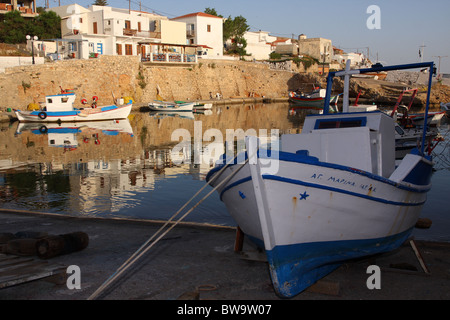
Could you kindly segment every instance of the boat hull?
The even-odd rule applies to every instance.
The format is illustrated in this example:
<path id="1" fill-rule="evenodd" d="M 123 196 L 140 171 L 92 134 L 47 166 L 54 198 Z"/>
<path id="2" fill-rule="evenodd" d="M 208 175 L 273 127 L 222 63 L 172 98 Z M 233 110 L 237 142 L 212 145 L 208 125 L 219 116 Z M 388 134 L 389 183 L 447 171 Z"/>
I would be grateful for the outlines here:
<path id="1" fill-rule="evenodd" d="M 95 108 L 84 109 L 68 111 L 56 111 L 52 112 L 48 111 L 27 111 L 15 110 L 15 114 L 20 122 L 41 122 L 45 123 L 50 122 L 78 122 L 121 119 L 126 119 L 130 113 L 132 108 L 131 102 L 130 104 L 119 106 L 112 105 Z"/>
<path id="2" fill-rule="evenodd" d="M 148 106 L 151 111 L 170 112 L 192 112 L 194 107 L 194 103 L 186 103 L 180 104 L 160 102 L 155 102 L 157 103 L 149 103 Z"/>
<path id="3" fill-rule="evenodd" d="M 325 99 L 321 97 L 316 98 L 312 98 L 300 97 L 290 96 L 288 101 L 295 105 L 307 107 L 311 107 L 323 109 Z M 337 104 L 339 96 L 338 95 L 331 97 L 330 103 L 333 104 Z"/>
<path id="4" fill-rule="evenodd" d="M 430 187 L 428 179 L 417 186 L 402 184 L 351 168 L 319 162 L 317 158 L 306 156 L 302 157 L 295 154 L 280 153 L 277 174 L 270 173 L 260 165 L 259 159 L 256 164 L 234 165 L 229 166 L 221 173 L 217 172 L 220 166 L 212 170 L 206 179 L 211 180 L 216 176 L 211 185 L 216 186 L 221 181 L 234 174 L 230 181 L 217 190 L 231 215 L 246 235 L 265 250 L 269 264 L 272 281 L 278 295 L 289 298 L 299 293 L 336 268 L 346 260 L 392 250 L 401 245 L 410 234 L 420 214 L 421 209 L 426 199 L 426 192 Z M 431 164 L 429 170 L 431 176 Z"/>

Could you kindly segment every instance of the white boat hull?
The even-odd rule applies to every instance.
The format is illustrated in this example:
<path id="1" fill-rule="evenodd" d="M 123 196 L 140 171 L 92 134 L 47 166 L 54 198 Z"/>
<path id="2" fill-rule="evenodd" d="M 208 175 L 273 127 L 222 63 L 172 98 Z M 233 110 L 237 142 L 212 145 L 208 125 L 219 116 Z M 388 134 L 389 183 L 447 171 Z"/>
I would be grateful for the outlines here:
<path id="1" fill-rule="evenodd" d="M 152 103 L 148 104 L 149 109 L 153 111 L 168 112 L 192 112 L 194 107 L 194 103 L 185 103 L 181 104 L 162 102 L 156 102 Z"/>
<path id="2" fill-rule="evenodd" d="M 132 108 L 131 102 L 130 104 L 119 106 L 112 105 L 95 108 L 91 108 L 69 111 L 27 111 L 15 110 L 15 114 L 20 122 L 78 122 L 120 119 L 126 119 L 130 113 Z"/>
<path id="3" fill-rule="evenodd" d="M 280 157 L 278 174 L 268 174 L 259 161 L 255 164 L 246 164 L 218 191 L 229 212 L 244 233 L 266 250 L 274 288 L 280 296 L 291 297 L 300 292 L 337 267 L 344 261 L 349 259 L 391 250 L 399 246 L 409 235 L 419 216 L 422 207 L 426 199 L 426 191 L 430 188 L 429 181 L 422 181 L 420 185 L 386 179 L 348 167 L 318 162 L 316 158 L 307 156 L 302 158 L 294 154 L 283 153 Z M 229 167 L 214 180 L 213 187 L 234 173 L 241 166 L 237 164 Z M 207 179 L 213 179 L 220 166 L 210 172 Z M 431 164 L 427 164 L 431 175 Z"/>

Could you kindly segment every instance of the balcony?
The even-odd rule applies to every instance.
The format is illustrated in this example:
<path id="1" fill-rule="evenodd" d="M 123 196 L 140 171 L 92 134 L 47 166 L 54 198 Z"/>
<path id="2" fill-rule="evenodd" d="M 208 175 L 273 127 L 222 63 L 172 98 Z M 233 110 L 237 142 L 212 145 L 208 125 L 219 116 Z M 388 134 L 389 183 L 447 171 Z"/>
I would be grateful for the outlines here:
<path id="1" fill-rule="evenodd" d="M 148 54 L 144 57 L 142 57 L 142 62 L 147 62 L 172 63 L 197 63 L 197 56 L 195 55 L 184 54 L 174 53 L 152 53 Z"/>
<path id="2" fill-rule="evenodd" d="M 123 31 L 123 35 L 125 36 L 129 36 L 145 38 L 160 39 L 161 39 L 161 32 L 141 31 L 139 31 L 135 29 L 130 29 L 124 28 Z"/>
<path id="3" fill-rule="evenodd" d="M 123 30 L 123 35 L 126 36 L 136 36 L 137 34 L 137 29 L 133 29 L 125 28 Z"/>

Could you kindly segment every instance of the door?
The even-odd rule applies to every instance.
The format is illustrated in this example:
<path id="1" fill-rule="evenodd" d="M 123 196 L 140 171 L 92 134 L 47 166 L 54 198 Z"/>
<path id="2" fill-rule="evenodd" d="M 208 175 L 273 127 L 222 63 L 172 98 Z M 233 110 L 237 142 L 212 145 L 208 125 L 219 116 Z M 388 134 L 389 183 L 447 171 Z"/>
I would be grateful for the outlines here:
<path id="1" fill-rule="evenodd" d="M 103 44 L 101 43 L 97 43 L 97 53 L 99 54 L 103 54 Z"/>

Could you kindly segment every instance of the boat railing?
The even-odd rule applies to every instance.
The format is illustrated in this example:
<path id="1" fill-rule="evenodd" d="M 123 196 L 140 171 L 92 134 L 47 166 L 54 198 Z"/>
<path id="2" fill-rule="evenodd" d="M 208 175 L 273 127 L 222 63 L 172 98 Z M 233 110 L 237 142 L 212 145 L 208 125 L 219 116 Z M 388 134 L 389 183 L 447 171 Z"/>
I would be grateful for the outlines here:
<path id="1" fill-rule="evenodd" d="M 358 74 L 363 74 L 371 72 L 391 71 L 395 70 L 418 69 L 428 69 L 429 75 L 425 113 L 424 118 L 424 126 L 420 153 L 425 156 L 424 150 L 425 151 L 428 116 L 432 82 L 434 62 L 428 62 L 409 64 L 388 66 L 384 67 L 380 65 L 370 68 L 357 69 L 351 70 L 350 67 L 350 61 L 348 59 L 345 70 L 339 71 L 329 72 L 327 80 L 327 90 L 324 105 L 324 114 L 328 114 L 330 110 L 330 103 L 333 81 L 334 77 L 344 76 L 344 86 L 343 111 L 344 113 L 349 112 L 349 83 L 351 75 Z"/>

